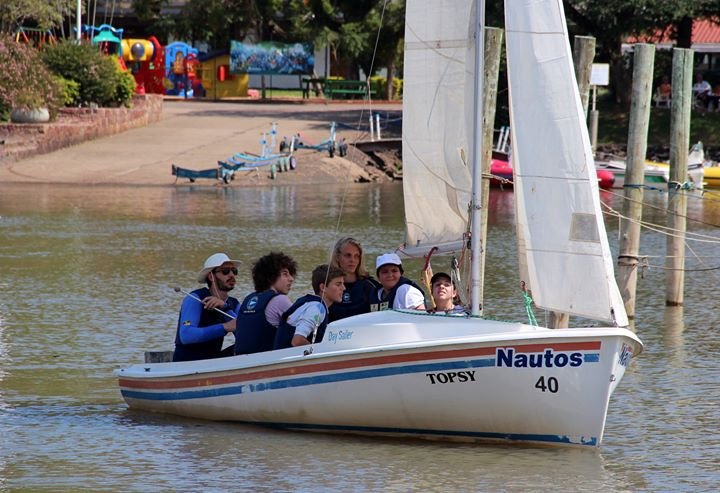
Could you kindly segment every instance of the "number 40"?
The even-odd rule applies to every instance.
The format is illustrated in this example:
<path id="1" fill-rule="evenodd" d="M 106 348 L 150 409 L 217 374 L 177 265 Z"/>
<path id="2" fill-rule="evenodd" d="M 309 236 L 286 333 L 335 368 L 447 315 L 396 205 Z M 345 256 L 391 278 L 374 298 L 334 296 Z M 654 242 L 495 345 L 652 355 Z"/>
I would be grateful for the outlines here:
<path id="1" fill-rule="evenodd" d="M 558 393 L 558 380 L 554 377 L 548 377 L 547 379 L 542 375 L 535 384 L 535 388 L 540 389 L 543 393 L 548 391 L 552 393 Z"/>

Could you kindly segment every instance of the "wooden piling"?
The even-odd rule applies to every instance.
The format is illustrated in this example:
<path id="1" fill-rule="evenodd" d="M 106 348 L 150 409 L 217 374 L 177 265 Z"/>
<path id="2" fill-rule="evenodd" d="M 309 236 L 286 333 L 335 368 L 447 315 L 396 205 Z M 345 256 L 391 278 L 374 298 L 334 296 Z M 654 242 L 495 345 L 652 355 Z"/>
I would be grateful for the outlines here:
<path id="1" fill-rule="evenodd" d="M 668 187 L 668 228 L 672 234 L 667 236 L 666 279 L 666 306 L 681 306 L 684 300 L 685 235 L 686 231 L 687 195 L 681 186 L 687 181 L 688 171 L 688 156 L 692 93 L 693 49 L 677 49 L 673 49 L 672 79 L 672 96 L 670 138 L 670 171 Z"/>
<path id="2" fill-rule="evenodd" d="M 642 211 L 644 175 L 650 112 L 652 101 L 652 80 L 655 51 L 655 46 L 650 44 L 635 44 L 634 49 L 634 61 L 626 165 L 623 214 L 625 218 L 621 221 L 618 266 L 619 287 L 629 319 L 635 315 L 635 303 Z"/>
<path id="3" fill-rule="evenodd" d="M 480 279 L 484 279 L 485 261 L 485 249 L 487 234 L 489 187 L 490 182 L 489 178 L 492 154 L 499 72 L 502 46 L 503 30 L 498 28 L 486 27 L 484 30 L 485 34 L 484 43 L 484 92 L 483 107 L 482 174 L 483 178 L 481 192 L 481 222 L 482 228 L 480 235 L 482 246 L 480 264 Z M 481 282 L 479 296 L 481 308 L 483 306 L 484 292 L 484 286 Z"/>
<path id="4" fill-rule="evenodd" d="M 573 47 L 573 57 L 575 73 L 582 103 L 586 118 L 588 114 L 589 104 L 590 81 L 592 70 L 592 65 L 595 55 L 595 51 L 596 41 L 594 37 L 584 36 L 575 36 Z"/>

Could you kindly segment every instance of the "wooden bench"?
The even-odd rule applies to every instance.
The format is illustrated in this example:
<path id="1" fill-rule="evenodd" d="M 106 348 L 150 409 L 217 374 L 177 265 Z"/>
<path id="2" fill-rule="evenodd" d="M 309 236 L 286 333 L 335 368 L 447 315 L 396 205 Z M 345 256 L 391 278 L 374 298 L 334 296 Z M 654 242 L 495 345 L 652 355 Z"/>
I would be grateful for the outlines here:
<path id="1" fill-rule="evenodd" d="M 331 99 L 342 98 L 355 98 L 356 96 L 360 96 L 364 99 L 368 97 L 368 87 L 367 82 L 358 80 L 342 80 L 330 79 L 325 81 L 325 96 Z M 369 95 L 374 95 L 375 91 L 372 89 L 369 90 Z"/>

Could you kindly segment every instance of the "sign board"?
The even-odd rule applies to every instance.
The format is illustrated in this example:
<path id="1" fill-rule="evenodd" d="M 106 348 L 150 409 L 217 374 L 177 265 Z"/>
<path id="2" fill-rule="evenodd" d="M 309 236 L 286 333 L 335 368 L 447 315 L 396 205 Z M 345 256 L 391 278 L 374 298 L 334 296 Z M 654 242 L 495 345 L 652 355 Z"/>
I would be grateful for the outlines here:
<path id="1" fill-rule="evenodd" d="M 605 86 L 609 85 L 609 64 L 603 63 L 593 63 L 591 73 L 590 80 L 590 84 L 597 86 Z"/>
<path id="2" fill-rule="evenodd" d="M 287 44 L 275 42 L 266 42 L 255 44 L 242 43 L 232 40 L 230 51 L 230 72 L 234 74 L 240 73 L 257 74 L 312 74 L 314 66 L 314 45 L 302 43 Z"/>

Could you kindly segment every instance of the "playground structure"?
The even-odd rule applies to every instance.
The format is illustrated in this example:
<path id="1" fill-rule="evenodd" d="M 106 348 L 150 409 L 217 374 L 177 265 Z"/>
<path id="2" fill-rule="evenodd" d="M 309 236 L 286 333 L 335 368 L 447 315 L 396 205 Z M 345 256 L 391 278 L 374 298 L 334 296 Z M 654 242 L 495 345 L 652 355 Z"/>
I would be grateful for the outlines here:
<path id="1" fill-rule="evenodd" d="M 164 63 L 165 53 L 164 49 L 155 36 L 151 36 L 147 39 L 123 39 L 121 42 L 121 55 L 126 64 L 131 71 L 136 81 L 136 94 L 143 94 L 150 93 L 155 94 L 165 94 L 165 88 L 163 82 L 165 71 Z"/>
<path id="2" fill-rule="evenodd" d="M 90 40 L 93 45 L 98 46 L 101 52 L 109 56 L 117 56 L 123 68 L 131 71 L 136 82 L 136 94 L 142 94 L 150 93 L 157 94 L 165 94 L 165 88 L 163 83 L 165 50 L 156 37 L 151 36 L 147 39 L 123 39 L 123 29 L 118 29 L 106 24 L 96 26 L 82 25 L 82 33 L 85 38 Z"/>
<path id="3" fill-rule="evenodd" d="M 15 34 L 15 41 L 19 43 L 23 43 L 31 45 L 38 49 L 42 49 L 46 45 L 51 45 L 56 44 L 57 40 L 51 31 L 34 28 L 24 27 L 19 27 Z"/>
<path id="4" fill-rule="evenodd" d="M 202 86 L 197 74 L 199 62 L 198 59 L 199 53 L 197 49 L 184 42 L 173 42 L 165 47 L 164 72 L 165 79 L 164 81 L 166 94 L 187 97 L 197 96 L 202 94 Z"/>

